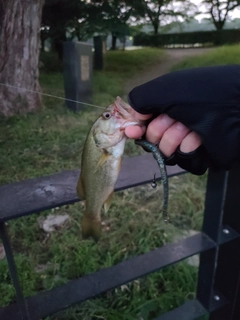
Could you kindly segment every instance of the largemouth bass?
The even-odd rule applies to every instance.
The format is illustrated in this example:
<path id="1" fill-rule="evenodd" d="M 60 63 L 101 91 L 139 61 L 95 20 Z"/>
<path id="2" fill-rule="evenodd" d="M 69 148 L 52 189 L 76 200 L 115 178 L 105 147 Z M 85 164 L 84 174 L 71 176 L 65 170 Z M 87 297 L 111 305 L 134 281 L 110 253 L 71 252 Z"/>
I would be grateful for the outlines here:
<path id="1" fill-rule="evenodd" d="M 82 232 L 83 238 L 93 237 L 96 242 L 99 238 L 101 233 L 101 209 L 103 205 L 106 213 L 110 205 L 112 195 L 114 191 L 114 186 L 117 180 L 121 164 L 121 160 L 124 150 L 126 138 L 124 130 L 127 126 L 137 125 L 141 125 L 140 121 L 134 117 L 132 108 L 119 97 L 117 97 L 115 102 L 108 107 L 96 121 L 93 125 L 86 139 L 82 155 L 81 171 L 77 187 L 77 192 L 80 198 L 85 201 L 85 210 L 82 221 Z"/>

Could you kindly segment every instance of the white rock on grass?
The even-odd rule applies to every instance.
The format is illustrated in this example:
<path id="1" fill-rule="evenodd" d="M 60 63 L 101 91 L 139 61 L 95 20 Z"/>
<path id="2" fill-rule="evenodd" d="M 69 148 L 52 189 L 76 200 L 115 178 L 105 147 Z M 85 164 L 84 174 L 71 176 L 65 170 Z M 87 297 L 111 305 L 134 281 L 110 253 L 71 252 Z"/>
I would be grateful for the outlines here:
<path id="1" fill-rule="evenodd" d="M 49 233 L 54 231 L 58 229 L 64 225 L 69 219 L 69 215 L 54 215 L 50 214 L 50 216 L 49 214 L 45 220 L 42 216 L 38 220 L 39 227 L 40 226 L 45 232 Z"/>

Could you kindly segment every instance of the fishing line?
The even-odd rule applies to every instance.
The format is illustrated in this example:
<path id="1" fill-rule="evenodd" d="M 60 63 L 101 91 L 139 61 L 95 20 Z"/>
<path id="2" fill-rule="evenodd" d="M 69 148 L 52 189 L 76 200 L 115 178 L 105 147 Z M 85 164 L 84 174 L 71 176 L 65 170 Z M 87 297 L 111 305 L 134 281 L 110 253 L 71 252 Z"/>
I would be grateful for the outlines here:
<path id="1" fill-rule="evenodd" d="M 21 87 L 11 85 L 2 83 L 0 83 L 0 85 L 7 87 L 13 88 L 26 91 L 29 92 L 37 94 L 54 98 L 71 102 L 75 102 L 79 104 L 81 104 L 98 108 L 104 109 L 106 108 L 102 107 L 95 105 L 84 102 L 79 101 L 75 100 L 69 99 L 66 98 L 53 95 L 40 92 L 23 88 Z"/>

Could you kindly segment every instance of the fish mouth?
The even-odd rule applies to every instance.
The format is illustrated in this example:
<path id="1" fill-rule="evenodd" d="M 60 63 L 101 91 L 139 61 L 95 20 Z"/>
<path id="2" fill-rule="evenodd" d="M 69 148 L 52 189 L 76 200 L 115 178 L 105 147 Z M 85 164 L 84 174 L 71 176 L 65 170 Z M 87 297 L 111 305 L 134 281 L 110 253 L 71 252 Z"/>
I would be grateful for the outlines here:
<path id="1" fill-rule="evenodd" d="M 120 129 L 125 129 L 126 127 L 131 126 L 140 125 L 139 121 L 129 121 L 127 120 L 121 127 Z"/>
<path id="2" fill-rule="evenodd" d="M 119 97 L 118 96 L 113 104 L 113 113 L 116 118 L 120 120 L 121 126 L 120 125 L 120 130 L 124 130 L 126 127 L 130 126 L 141 125 L 141 121 L 135 117 L 134 112 L 134 111 L 130 105 L 126 103 Z"/>
<path id="3" fill-rule="evenodd" d="M 114 103 L 114 109 L 113 113 L 116 115 L 117 112 L 121 118 L 125 120 L 124 125 L 123 123 L 122 128 L 124 128 L 131 125 L 136 125 L 140 123 L 140 121 L 135 117 L 134 116 L 131 112 L 131 107 L 125 109 L 125 108 L 119 105 L 116 105 L 116 103 Z"/>

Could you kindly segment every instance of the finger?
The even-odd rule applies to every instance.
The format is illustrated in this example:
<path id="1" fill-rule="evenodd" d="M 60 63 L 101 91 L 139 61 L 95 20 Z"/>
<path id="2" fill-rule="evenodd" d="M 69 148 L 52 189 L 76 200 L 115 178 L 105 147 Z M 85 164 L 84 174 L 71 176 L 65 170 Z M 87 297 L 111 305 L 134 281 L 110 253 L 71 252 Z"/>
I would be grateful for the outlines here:
<path id="1" fill-rule="evenodd" d="M 142 137 L 146 130 L 146 127 L 144 126 L 138 127 L 140 126 L 130 126 L 125 129 L 125 133 L 128 138 L 134 139 L 138 139 Z"/>
<path id="2" fill-rule="evenodd" d="M 187 135 L 190 131 L 186 126 L 179 122 L 175 122 L 172 126 L 165 131 L 159 144 L 159 149 L 163 152 L 165 156 L 170 157 L 175 151 L 182 141 Z"/>
<path id="3" fill-rule="evenodd" d="M 153 143 L 157 143 L 162 137 L 165 131 L 173 125 L 174 122 L 175 124 L 175 120 L 171 118 L 167 115 L 165 114 L 161 114 L 150 122 L 147 128 L 146 135 L 146 139 L 151 142 Z"/>
<path id="4" fill-rule="evenodd" d="M 184 139 L 182 141 L 180 145 L 180 151 L 186 153 L 192 152 L 193 151 L 197 149 L 202 143 L 201 137 L 195 132 L 191 131 L 193 132 L 188 133 Z"/>

